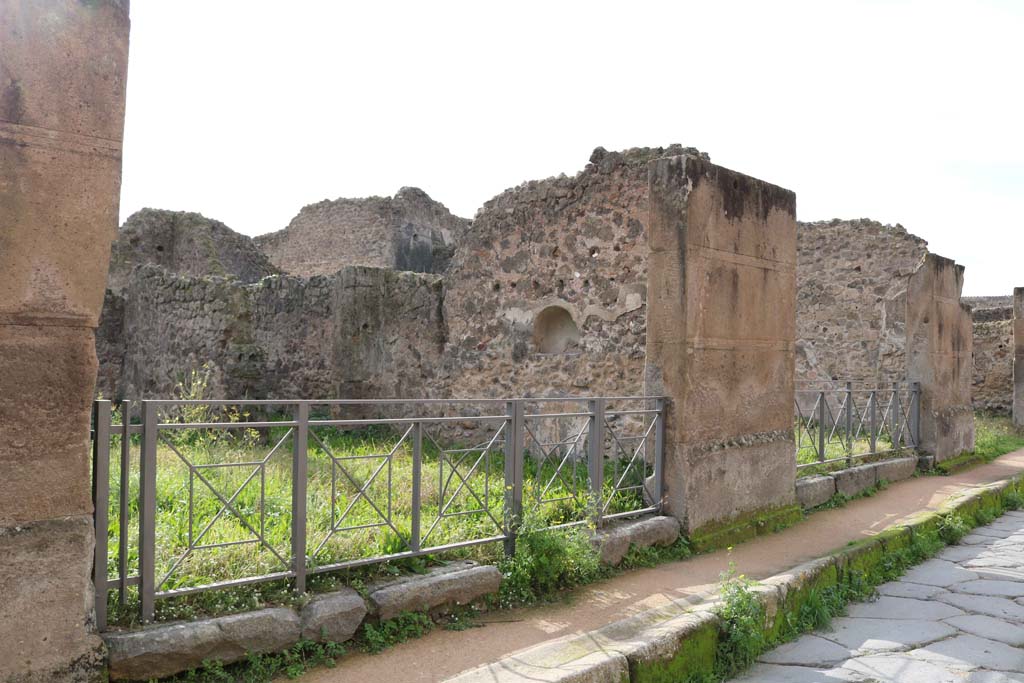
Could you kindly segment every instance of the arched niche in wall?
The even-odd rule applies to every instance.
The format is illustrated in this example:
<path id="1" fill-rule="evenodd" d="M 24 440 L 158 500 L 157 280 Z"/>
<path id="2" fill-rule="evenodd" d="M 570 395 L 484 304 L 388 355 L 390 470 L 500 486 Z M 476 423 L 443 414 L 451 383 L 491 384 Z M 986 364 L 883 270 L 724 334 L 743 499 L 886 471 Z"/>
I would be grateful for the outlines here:
<path id="1" fill-rule="evenodd" d="M 566 308 L 556 305 L 551 305 L 541 310 L 533 320 L 533 341 L 536 351 L 540 353 L 551 354 L 565 353 L 578 347 L 580 342 L 580 334 L 579 329 L 570 312 Z"/>

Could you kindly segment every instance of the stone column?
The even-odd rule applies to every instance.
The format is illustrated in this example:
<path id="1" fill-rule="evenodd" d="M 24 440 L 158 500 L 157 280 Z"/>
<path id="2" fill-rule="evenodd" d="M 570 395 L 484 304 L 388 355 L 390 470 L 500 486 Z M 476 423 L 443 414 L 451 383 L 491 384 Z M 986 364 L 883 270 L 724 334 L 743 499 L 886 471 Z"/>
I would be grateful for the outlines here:
<path id="1" fill-rule="evenodd" d="M 793 438 L 796 238 L 794 193 L 688 155 L 655 160 L 649 166 L 650 196 L 646 392 L 669 398 L 665 434 L 665 501 L 667 511 L 679 519 L 697 547 L 720 546 L 771 528 L 800 514 L 794 503 L 795 447 Z"/>
<path id="2" fill-rule="evenodd" d="M 907 302 L 906 344 L 908 381 L 921 383 L 922 397 L 921 401 L 920 450 L 935 457 L 937 463 L 974 449 L 974 417 L 972 401 L 973 357 L 973 321 L 970 307 L 960 302 L 965 269 L 953 261 L 934 254 L 928 254 L 908 283 Z"/>
<path id="3" fill-rule="evenodd" d="M 1013 396 L 1012 409 L 1014 425 L 1019 428 L 1024 428 L 1024 288 L 1015 288 L 1014 292 L 1013 315 L 1013 326 L 1012 331 L 1014 347 L 1013 374 Z"/>
<path id="4" fill-rule="evenodd" d="M 102 665 L 102 643 L 94 631 L 91 573 L 93 540 L 90 494 L 89 419 L 96 373 L 94 333 L 104 294 L 110 246 L 117 226 L 129 19 L 127 0 L 0 0 L 0 682 L 95 681 Z"/>

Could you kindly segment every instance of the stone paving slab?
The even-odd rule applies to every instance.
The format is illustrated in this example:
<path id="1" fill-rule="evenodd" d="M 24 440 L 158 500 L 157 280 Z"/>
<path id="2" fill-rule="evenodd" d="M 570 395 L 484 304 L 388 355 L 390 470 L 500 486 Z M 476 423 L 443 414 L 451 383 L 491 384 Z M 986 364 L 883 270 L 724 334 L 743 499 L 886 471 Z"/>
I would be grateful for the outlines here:
<path id="1" fill-rule="evenodd" d="M 774 683 L 1024 683 L 1024 513 L 1014 511 L 965 537 L 961 544 L 943 550 L 938 557 L 909 570 L 901 579 L 879 586 L 877 599 L 850 606 L 847 616 L 834 619 L 830 627 L 802 637 L 762 656 L 756 666 L 735 681 Z"/>

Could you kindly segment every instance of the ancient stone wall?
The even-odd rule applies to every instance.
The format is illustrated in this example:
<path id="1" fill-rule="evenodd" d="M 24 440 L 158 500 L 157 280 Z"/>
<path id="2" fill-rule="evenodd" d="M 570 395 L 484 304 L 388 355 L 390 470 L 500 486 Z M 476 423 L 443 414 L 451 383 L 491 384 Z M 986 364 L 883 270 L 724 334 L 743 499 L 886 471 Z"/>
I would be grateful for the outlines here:
<path id="1" fill-rule="evenodd" d="M 899 226 L 886 225 L 866 219 L 845 221 L 837 220 L 798 224 L 797 319 L 796 376 L 799 384 L 816 386 L 829 381 L 851 381 L 882 387 L 906 379 L 905 340 L 906 291 L 908 282 L 927 252 L 927 243 Z"/>
<path id="2" fill-rule="evenodd" d="M 1014 352 L 1013 371 L 1013 400 L 1012 413 L 1015 426 L 1024 428 L 1024 288 L 1016 288 L 1014 292 L 1013 307 Z"/>
<path id="3" fill-rule="evenodd" d="M 304 207 L 285 229 L 256 237 L 255 242 L 275 266 L 288 274 L 303 276 L 328 275 L 348 265 L 388 268 L 404 271 L 439 273 L 447 268 L 457 239 L 470 221 L 453 215 L 442 205 L 417 188 L 402 188 L 394 197 L 326 200 Z"/>
<path id="4" fill-rule="evenodd" d="M 150 209 L 143 209 L 130 216 L 121 227 L 112 248 L 108 288 L 117 291 L 122 290 L 133 267 L 142 264 L 154 264 L 180 274 L 226 277 L 249 283 L 278 271 L 254 244 L 251 238 L 233 231 L 222 223 L 196 213 Z"/>
<path id="5" fill-rule="evenodd" d="M 102 678 L 103 645 L 95 633 L 95 604 L 90 573 L 95 559 L 90 492 L 89 425 L 96 370 L 94 332 L 101 307 L 112 239 L 117 225 L 129 29 L 128 0 L 48 0 L 44 2 L 0 2 L 0 412 L 0 681 L 7 683 L 86 683 Z"/>
<path id="6" fill-rule="evenodd" d="M 270 276 L 251 286 L 223 278 L 199 278 L 175 274 L 156 266 L 140 266 L 130 274 L 122 296 L 108 292 L 103 326 L 97 340 L 98 355 L 108 360 L 98 388 L 108 398 L 176 397 L 194 369 L 207 374 L 209 397 L 252 398 L 345 398 L 419 396 L 431 389 L 429 379 L 436 373 L 444 338 L 440 282 L 437 277 L 358 267 L 346 268 L 331 277 Z"/>
<path id="7" fill-rule="evenodd" d="M 910 281 L 907 294 L 907 364 L 909 377 L 921 383 L 922 396 L 921 401 L 920 445 L 922 450 L 934 455 L 938 462 L 974 449 L 974 419 L 971 395 L 973 376 L 973 325 L 970 307 L 960 300 L 965 269 L 951 260 L 929 253 Z"/>
<path id="8" fill-rule="evenodd" d="M 1001 320 L 989 322 L 980 322 L 975 320 L 973 326 L 973 379 L 972 396 L 974 409 L 1007 416 L 1012 412 L 1013 394 L 1013 363 L 1014 343 L 1013 324 L 1012 320 Z"/>
<path id="9" fill-rule="evenodd" d="M 714 544 L 714 538 L 734 523 L 753 530 L 752 516 L 767 522 L 777 515 L 793 514 L 795 466 L 793 432 L 796 266 L 795 195 L 790 191 L 715 165 L 692 155 L 655 160 L 650 164 L 649 283 L 649 316 L 646 377 L 648 394 L 669 397 L 665 435 L 665 504 L 696 542 Z"/>
<path id="10" fill-rule="evenodd" d="M 562 176 L 523 184 L 487 201 L 463 236 L 446 280 L 445 315 L 449 328 L 446 381 L 453 396 L 482 396 L 637 395 L 643 388 L 642 372 L 645 359 L 647 250 L 645 233 L 648 213 L 647 163 L 652 159 L 687 151 L 678 146 L 668 148 L 634 149 L 619 153 L 597 149 L 585 169 L 573 177 Z"/>

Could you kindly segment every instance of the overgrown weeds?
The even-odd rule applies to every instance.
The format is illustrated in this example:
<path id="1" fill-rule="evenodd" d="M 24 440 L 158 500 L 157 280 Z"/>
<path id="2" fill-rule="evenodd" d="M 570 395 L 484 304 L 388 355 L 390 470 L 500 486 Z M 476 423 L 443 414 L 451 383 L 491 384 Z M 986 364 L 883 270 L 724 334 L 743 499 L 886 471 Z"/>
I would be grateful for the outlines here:
<path id="1" fill-rule="evenodd" d="M 600 555 L 591 540 L 592 528 L 584 525 L 557 529 L 548 528 L 546 520 L 535 510 L 527 510 L 518 529 L 513 556 L 501 560 L 498 564 L 503 576 L 499 598 L 500 607 L 508 607 L 526 605 L 549 599 L 561 591 L 596 580 L 607 571 L 600 563 Z"/>

